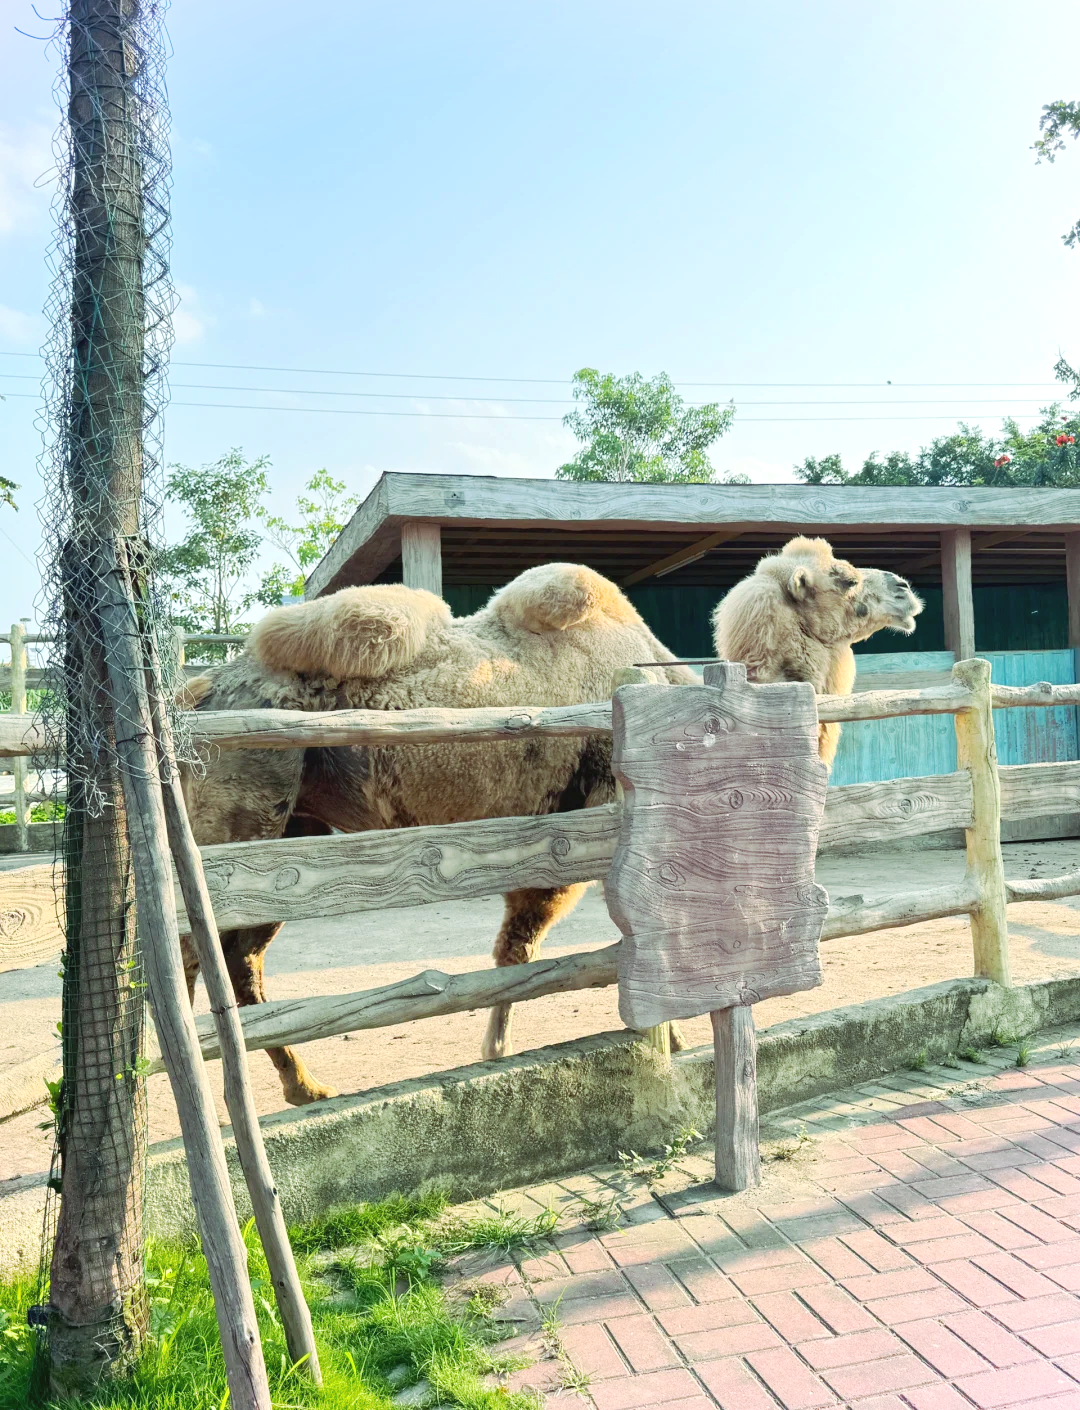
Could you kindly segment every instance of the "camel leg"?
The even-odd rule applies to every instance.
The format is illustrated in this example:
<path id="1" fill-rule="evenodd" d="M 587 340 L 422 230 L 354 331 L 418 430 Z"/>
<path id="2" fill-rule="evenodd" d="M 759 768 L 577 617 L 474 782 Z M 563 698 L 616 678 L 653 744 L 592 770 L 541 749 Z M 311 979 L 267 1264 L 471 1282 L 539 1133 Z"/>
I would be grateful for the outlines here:
<path id="1" fill-rule="evenodd" d="M 534 958 L 552 925 L 571 911 L 587 888 L 588 882 L 552 889 L 525 889 L 506 894 L 504 920 L 493 950 L 496 966 L 504 966 L 525 963 Z M 513 1004 L 506 1003 L 492 1006 L 482 1048 L 482 1055 L 485 1060 L 512 1055 L 513 1051 L 511 1033 Z"/>
<path id="2" fill-rule="evenodd" d="M 265 1002 L 264 973 L 265 952 L 280 928 L 280 924 L 268 924 L 223 932 L 221 938 L 223 952 L 238 1005 L 243 1006 Z M 312 1077 L 302 1060 L 291 1047 L 267 1049 L 268 1054 L 278 1071 L 286 1102 L 295 1105 L 302 1105 L 337 1095 L 337 1091 L 320 1083 Z"/>

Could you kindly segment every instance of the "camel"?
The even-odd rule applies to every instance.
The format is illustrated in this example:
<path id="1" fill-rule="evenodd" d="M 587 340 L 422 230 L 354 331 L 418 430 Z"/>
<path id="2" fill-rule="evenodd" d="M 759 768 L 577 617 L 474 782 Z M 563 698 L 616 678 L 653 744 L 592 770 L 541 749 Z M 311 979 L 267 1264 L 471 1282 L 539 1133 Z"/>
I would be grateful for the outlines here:
<path id="1" fill-rule="evenodd" d="M 431 593 L 394 584 L 349 588 L 313 601 L 274 609 L 257 623 L 241 656 L 186 684 L 184 703 L 201 711 L 283 706 L 310 710 L 555 705 L 607 700 L 616 667 L 675 660 L 615 585 L 581 564 L 551 564 L 524 571 L 471 616 L 454 620 L 446 603 Z M 359 831 L 573 810 L 614 801 L 610 740 L 594 738 L 427 746 L 309 748 L 302 751 L 221 751 L 200 771 L 188 770 L 183 785 L 195 838 L 201 845 L 342 830 Z M 577 904 L 585 885 L 511 891 L 493 953 L 497 965 L 521 964 L 534 957 L 551 926 Z M 242 1005 L 264 1001 L 264 953 L 280 926 L 266 924 L 222 932 L 223 950 L 238 1001 Z M 269 1049 L 289 1104 L 300 1105 L 337 1094 L 315 1079 L 292 1048 Z M 483 1048 L 485 1058 L 510 1052 L 510 1005 L 493 1008 Z M 692 683 L 697 677 L 675 663 L 652 672 L 657 682 Z M 193 992 L 198 966 L 190 941 L 183 944 L 189 992 Z"/>
<path id="2" fill-rule="evenodd" d="M 754 572 L 735 586 L 718 605 L 713 615 L 715 649 L 719 658 L 746 663 L 748 680 L 760 682 L 809 681 L 817 694 L 847 694 L 855 681 L 856 665 L 851 644 L 866 639 L 884 627 L 910 636 L 924 604 L 901 576 L 875 569 L 860 569 L 835 557 L 826 539 L 798 537 L 788 542 L 780 553 L 761 559 Z M 831 768 L 842 731 L 838 723 L 819 724 L 819 756 Z"/>

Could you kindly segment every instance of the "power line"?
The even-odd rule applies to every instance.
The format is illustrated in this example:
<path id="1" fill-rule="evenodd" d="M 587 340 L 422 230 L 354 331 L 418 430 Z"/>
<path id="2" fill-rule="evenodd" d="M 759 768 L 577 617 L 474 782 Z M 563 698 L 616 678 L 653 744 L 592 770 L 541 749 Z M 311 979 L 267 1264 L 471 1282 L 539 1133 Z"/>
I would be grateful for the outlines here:
<path id="1" fill-rule="evenodd" d="M 267 413 L 309 414 L 424 419 L 477 419 L 561 423 L 563 418 L 555 416 L 510 414 L 506 416 L 490 413 L 421 412 L 363 408 L 291 407 L 245 404 L 210 403 L 173 401 L 169 405 L 188 409 L 246 410 Z M 844 422 L 955 421 L 963 418 L 963 411 L 948 415 L 931 415 L 808 417 L 740 417 L 738 424 L 793 424 L 807 422 Z M 33 393 L 6 393 L 10 397 L 37 399 Z M 1036 413 L 1019 413 L 1017 419 L 1039 420 Z M 974 413 L 987 416 L 994 413 Z"/>
<path id="2" fill-rule="evenodd" d="M 575 405 L 565 399 L 554 398 L 476 397 L 414 393 L 386 393 L 382 392 L 239 386 L 227 384 L 193 384 L 173 383 L 174 388 L 186 390 L 228 391 L 275 395 L 316 395 L 323 397 L 373 398 L 417 401 L 462 402 L 501 405 L 518 404 Z M 907 405 L 951 405 L 960 401 L 967 406 L 1039 405 L 1042 398 L 996 398 L 977 401 L 967 398 L 890 399 L 878 401 L 863 399 L 841 400 L 825 400 L 821 399 L 786 401 L 733 399 L 734 406 L 884 406 Z M 35 380 L 30 374 L 0 374 L 6 380 Z M 9 393 L 13 396 L 29 394 Z"/>
<path id="3" fill-rule="evenodd" d="M 404 380 L 487 382 L 521 385 L 572 385 L 571 379 L 504 377 L 455 374 L 426 374 L 260 365 L 211 363 L 174 360 L 171 366 L 224 370 L 250 370 L 276 373 L 380 378 Z M 879 389 L 888 385 L 903 388 L 1059 387 L 1060 383 L 1050 380 L 1035 382 L 894 382 L 883 380 L 868 382 L 791 382 L 677 381 L 677 386 L 721 388 L 856 388 Z M 0 356 L 38 358 L 38 353 L 0 352 Z"/>

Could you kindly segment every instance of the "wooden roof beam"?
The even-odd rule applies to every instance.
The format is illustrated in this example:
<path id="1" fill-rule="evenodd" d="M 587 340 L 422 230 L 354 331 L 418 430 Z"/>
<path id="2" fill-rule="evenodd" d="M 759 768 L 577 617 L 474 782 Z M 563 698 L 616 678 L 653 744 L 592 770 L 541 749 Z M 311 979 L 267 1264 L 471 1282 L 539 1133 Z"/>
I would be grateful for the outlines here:
<path id="1" fill-rule="evenodd" d="M 1011 529 L 982 536 L 973 542 L 973 551 L 987 550 L 1000 544 L 1031 536 L 1037 530 L 1027 529 Z M 908 574 L 913 574 L 923 569 L 939 565 L 941 561 L 941 552 L 940 548 L 908 564 L 906 570 Z"/>
<path id="2" fill-rule="evenodd" d="M 620 586 L 629 587 L 651 577 L 662 577 L 679 568 L 699 560 L 714 548 L 739 537 L 743 530 L 737 529 L 716 532 L 631 574 L 622 580 Z"/>

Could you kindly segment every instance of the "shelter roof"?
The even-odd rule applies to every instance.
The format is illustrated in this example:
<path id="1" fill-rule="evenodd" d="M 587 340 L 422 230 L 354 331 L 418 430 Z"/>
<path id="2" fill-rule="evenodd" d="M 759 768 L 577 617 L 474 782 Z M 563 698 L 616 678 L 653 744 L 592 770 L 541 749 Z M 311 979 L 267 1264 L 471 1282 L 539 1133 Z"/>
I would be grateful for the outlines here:
<path id="1" fill-rule="evenodd" d="M 746 574 L 761 555 L 776 549 L 794 533 L 821 534 L 832 541 L 838 553 L 860 564 L 890 568 L 925 584 L 940 580 L 940 531 L 965 526 L 973 529 L 973 576 L 976 583 L 1059 581 L 1065 578 L 1064 533 L 1080 528 L 1080 489 L 907 488 L 788 485 L 642 485 L 436 474 L 384 473 L 307 581 L 307 595 L 316 596 L 349 585 L 401 579 L 401 524 L 419 520 L 440 525 L 443 583 L 500 584 L 534 563 L 561 560 L 584 562 L 627 586 L 659 577 L 673 584 L 727 586 Z"/>

